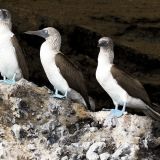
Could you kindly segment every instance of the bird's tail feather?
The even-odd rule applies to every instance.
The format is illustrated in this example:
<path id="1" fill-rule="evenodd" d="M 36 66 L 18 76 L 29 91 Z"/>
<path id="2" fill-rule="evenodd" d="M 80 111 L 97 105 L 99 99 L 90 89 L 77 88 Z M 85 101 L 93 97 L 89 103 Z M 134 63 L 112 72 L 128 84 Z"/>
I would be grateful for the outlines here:
<path id="1" fill-rule="evenodd" d="M 147 109 L 145 110 L 144 111 L 145 114 L 151 117 L 156 120 L 160 121 L 160 106 L 154 103 L 152 103 L 149 107 L 147 104 Z"/>

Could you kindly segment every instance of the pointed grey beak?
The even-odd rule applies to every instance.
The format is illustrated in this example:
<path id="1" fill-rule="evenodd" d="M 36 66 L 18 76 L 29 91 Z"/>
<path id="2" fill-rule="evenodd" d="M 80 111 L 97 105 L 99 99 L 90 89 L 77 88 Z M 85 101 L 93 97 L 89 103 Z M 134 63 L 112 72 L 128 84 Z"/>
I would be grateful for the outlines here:
<path id="1" fill-rule="evenodd" d="M 36 31 L 30 31 L 24 32 L 25 34 L 36 35 L 41 37 L 46 38 L 49 36 L 47 30 L 38 30 Z"/>

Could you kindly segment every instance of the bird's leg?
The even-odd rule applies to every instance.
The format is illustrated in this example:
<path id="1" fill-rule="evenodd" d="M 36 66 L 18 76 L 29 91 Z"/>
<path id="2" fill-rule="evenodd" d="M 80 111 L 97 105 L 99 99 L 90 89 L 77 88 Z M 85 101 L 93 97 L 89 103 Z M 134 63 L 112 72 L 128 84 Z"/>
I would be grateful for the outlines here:
<path id="1" fill-rule="evenodd" d="M 59 94 L 58 93 L 58 89 L 55 89 L 55 95 Z"/>
<path id="2" fill-rule="evenodd" d="M 16 72 L 13 76 L 12 80 L 15 81 L 16 74 Z"/>
<path id="3" fill-rule="evenodd" d="M 5 80 L 6 84 L 15 84 L 16 83 L 15 79 L 16 75 L 16 73 L 14 73 L 13 77 L 10 81 L 9 79 Z"/>
<path id="4" fill-rule="evenodd" d="M 123 105 L 122 112 L 124 115 L 126 107 L 126 102 L 125 101 Z"/>
<path id="5" fill-rule="evenodd" d="M 67 90 L 64 95 L 62 95 L 58 93 L 58 89 L 55 89 L 55 93 L 54 93 L 53 97 L 56 98 L 62 99 L 67 97 Z"/>
<path id="6" fill-rule="evenodd" d="M 67 96 L 68 91 L 66 91 L 64 95 L 65 99 Z"/>
<path id="7" fill-rule="evenodd" d="M 118 110 L 118 103 L 114 102 L 115 108 L 115 110 Z"/>
<path id="8" fill-rule="evenodd" d="M 0 82 L 7 84 L 15 84 L 16 81 L 15 80 L 16 73 L 12 76 L 14 77 L 10 80 L 5 78 L 7 77 L 5 76 L 3 76 L 3 80 L 0 80 Z"/>
<path id="9" fill-rule="evenodd" d="M 115 109 L 111 109 L 111 111 L 108 118 L 105 120 L 104 124 L 106 124 L 113 127 L 117 126 L 119 122 L 118 121 L 118 117 L 120 117 L 124 114 L 126 105 L 126 101 L 123 105 L 123 109 L 121 110 L 118 109 L 118 103 L 114 101 L 113 102 L 115 106 Z"/>

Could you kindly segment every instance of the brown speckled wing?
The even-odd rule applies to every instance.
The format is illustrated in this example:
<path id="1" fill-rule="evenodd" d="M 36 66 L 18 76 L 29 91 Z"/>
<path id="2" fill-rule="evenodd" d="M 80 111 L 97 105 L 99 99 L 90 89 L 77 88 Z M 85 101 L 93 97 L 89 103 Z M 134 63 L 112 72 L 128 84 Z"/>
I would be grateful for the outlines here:
<path id="1" fill-rule="evenodd" d="M 135 98 L 138 98 L 142 100 L 143 102 L 147 104 L 146 109 L 143 110 L 143 111 L 145 114 L 150 116 L 155 119 L 160 121 L 160 107 L 158 106 L 153 105 L 150 100 L 147 93 L 146 92 L 144 88 L 141 83 L 137 80 L 133 78 L 130 75 L 119 69 L 114 65 L 113 65 L 111 69 L 111 72 L 114 79 L 116 79 L 117 83 L 131 96 Z"/>
<path id="2" fill-rule="evenodd" d="M 82 73 L 78 68 L 61 53 L 58 53 L 55 57 L 55 62 L 57 67 L 59 68 L 62 75 L 64 77 L 68 83 L 69 87 L 75 90 L 80 93 L 86 102 L 87 106 L 90 107 L 89 100 L 86 87 L 85 85 L 85 81 Z"/>
<path id="3" fill-rule="evenodd" d="M 117 83 L 131 96 L 135 98 L 139 98 L 145 102 L 145 103 L 149 105 L 150 104 L 150 100 L 147 93 L 146 92 L 144 88 L 141 83 L 137 80 L 131 77 L 130 75 L 119 69 L 114 65 L 113 65 L 111 69 L 111 72 L 114 79 L 116 79 Z"/>

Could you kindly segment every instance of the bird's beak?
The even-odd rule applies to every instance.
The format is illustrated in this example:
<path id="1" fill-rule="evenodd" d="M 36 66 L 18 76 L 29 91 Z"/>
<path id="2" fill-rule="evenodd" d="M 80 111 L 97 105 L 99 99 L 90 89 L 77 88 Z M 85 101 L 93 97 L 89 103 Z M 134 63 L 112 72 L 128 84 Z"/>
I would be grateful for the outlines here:
<path id="1" fill-rule="evenodd" d="M 98 42 L 97 47 L 101 47 L 99 43 Z"/>
<path id="2" fill-rule="evenodd" d="M 105 41 L 101 41 L 100 43 L 99 41 L 97 47 L 102 47 L 106 46 L 106 42 Z"/>
<path id="3" fill-rule="evenodd" d="M 30 31 L 24 32 L 25 34 L 36 35 L 41 37 L 46 38 L 48 37 L 48 33 L 47 35 L 44 30 L 38 30 L 36 31 Z"/>

